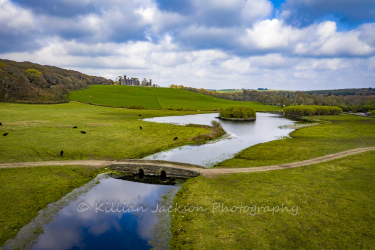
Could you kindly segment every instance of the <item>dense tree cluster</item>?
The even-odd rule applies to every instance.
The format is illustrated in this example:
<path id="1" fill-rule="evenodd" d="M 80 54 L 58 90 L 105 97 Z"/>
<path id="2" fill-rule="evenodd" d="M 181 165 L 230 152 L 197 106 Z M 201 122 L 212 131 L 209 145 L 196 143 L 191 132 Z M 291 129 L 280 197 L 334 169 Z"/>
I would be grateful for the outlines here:
<path id="1" fill-rule="evenodd" d="M 230 107 L 225 109 L 221 109 L 220 112 L 220 117 L 223 118 L 233 119 L 234 118 L 246 119 L 249 118 L 254 118 L 256 117 L 256 113 L 255 110 L 249 107 L 243 106 L 233 106 L 235 107 Z"/>
<path id="2" fill-rule="evenodd" d="M 91 76 L 72 70 L 68 70 L 52 66 L 44 66 L 29 62 L 18 62 L 0 59 L 0 101 L 18 101 L 41 102 L 60 102 L 67 101 L 67 96 L 68 90 L 77 90 L 86 88 L 90 85 L 97 84 L 113 84 L 112 80 L 108 80 L 101 77 Z"/>
<path id="3" fill-rule="evenodd" d="M 300 105 L 296 106 L 292 106 L 284 107 L 282 111 L 289 115 L 303 116 L 324 115 L 338 115 L 342 113 L 344 111 L 340 108 L 335 106 L 326 106 L 306 105 Z"/>
<path id="4" fill-rule="evenodd" d="M 325 94 L 318 94 L 322 91 L 311 91 L 307 92 L 299 91 L 262 91 L 242 90 L 242 92 L 229 92 L 219 93 L 215 91 L 185 87 L 181 85 L 172 85 L 169 87 L 173 87 L 187 90 L 193 92 L 212 96 L 217 98 L 236 101 L 248 101 L 259 102 L 268 105 L 288 106 L 295 105 L 309 105 L 338 106 L 344 111 L 351 111 L 355 112 L 359 111 L 364 112 L 375 110 L 375 92 L 373 88 L 342 90 L 331 90 L 323 91 Z"/>

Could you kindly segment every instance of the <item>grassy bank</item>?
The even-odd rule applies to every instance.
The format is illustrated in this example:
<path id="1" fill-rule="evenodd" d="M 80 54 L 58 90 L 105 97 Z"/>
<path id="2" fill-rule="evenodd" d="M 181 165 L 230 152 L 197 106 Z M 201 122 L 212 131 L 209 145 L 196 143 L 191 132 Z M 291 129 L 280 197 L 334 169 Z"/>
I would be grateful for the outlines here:
<path id="1" fill-rule="evenodd" d="M 40 210 L 44 208 L 50 203 L 58 200 L 74 189 L 79 187 L 86 183 L 98 175 L 101 171 L 92 167 L 74 166 L 65 166 L 63 167 L 55 166 L 49 167 L 18 168 L 6 169 L 0 169 L 0 195 L 1 199 L 0 208 L 0 246 L 4 244 L 6 240 L 15 236 L 20 228 L 30 222 L 37 214 Z"/>
<path id="2" fill-rule="evenodd" d="M 160 151 L 185 144 L 192 143 L 189 139 L 199 134 L 205 134 L 211 131 L 205 128 L 181 126 L 141 121 L 141 118 L 160 116 L 181 115 L 193 114 L 198 113 L 193 111 L 137 110 L 102 107 L 72 102 L 67 104 L 45 105 L 29 105 L 0 103 L 0 121 L 2 125 L 0 129 L 0 162 L 15 162 L 84 159 L 114 159 L 139 158 Z M 64 157 L 59 157 L 62 149 Z M 172 140 L 176 137 L 180 138 L 176 141 Z M 5 133 L 10 133 L 6 136 L 1 136 Z M 79 132 L 84 130 L 86 134 Z M 72 128 L 78 126 L 77 130 Z"/>
<path id="3" fill-rule="evenodd" d="M 233 158 L 220 163 L 218 167 L 251 167 L 272 165 L 291 162 L 300 161 L 355 148 L 375 146 L 375 119 L 364 117 L 360 117 L 349 115 L 341 115 L 337 116 L 318 116 L 317 118 L 330 122 L 320 125 L 299 129 L 291 133 L 291 138 L 273 141 L 253 146 L 242 151 Z"/>
<path id="4" fill-rule="evenodd" d="M 293 169 L 230 175 L 207 178 L 200 177 L 189 180 L 178 193 L 175 200 L 181 209 L 185 206 L 194 212 L 181 213 L 176 211 L 172 217 L 172 247 L 176 249 L 330 249 L 373 249 L 375 245 L 375 233 L 374 229 L 375 221 L 375 187 L 373 183 L 375 176 L 375 152 L 370 152 L 325 163 Z M 245 207 L 240 211 L 240 206 Z"/>
<path id="5" fill-rule="evenodd" d="M 267 106 L 259 103 L 251 102 L 241 102 L 218 99 L 213 97 L 196 93 L 190 92 L 186 90 L 169 88 L 156 88 L 129 86 L 109 86 L 95 85 L 83 90 L 70 92 L 69 100 L 117 107 L 126 107 L 135 105 L 139 105 L 148 109 L 199 110 L 216 110 L 222 108 L 226 108 L 239 105 L 252 107 L 257 111 L 272 111 L 279 110 L 282 108 L 275 106 Z"/>

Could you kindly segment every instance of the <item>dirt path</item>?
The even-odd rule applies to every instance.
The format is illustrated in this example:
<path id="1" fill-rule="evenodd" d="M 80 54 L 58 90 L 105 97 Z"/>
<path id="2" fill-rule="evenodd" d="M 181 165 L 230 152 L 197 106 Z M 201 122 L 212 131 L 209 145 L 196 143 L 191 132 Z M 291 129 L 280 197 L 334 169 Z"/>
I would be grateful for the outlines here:
<path id="1" fill-rule="evenodd" d="M 165 164 L 157 163 L 154 165 L 163 165 L 171 167 L 187 169 L 193 170 L 199 172 L 204 176 L 223 175 L 234 173 L 243 173 L 263 171 L 278 170 L 282 169 L 295 168 L 329 161 L 360 153 L 371 151 L 375 150 L 375 147 L 367 147 L 363 148 L 359 148 L 345 151 L 320 157 L 302 161 L 290 163 L 275 165 L 258 167 L 244 168 L 219 168 L 207 169 L 190 166 L 177 165 L 173 165 L 173 163 Z M 147 163 L 139 159 L 139 163 L 132 161 L 134 160 L 113 161 L 91 160 L 75 160 L 71 161 L 53 161 L 35 162 L 13 163 L 6 163 L 0 164 L 0 168 L 7 168 L 30 167 L 38 166 L 67 165 L 86 165 L 98 167 L 98 168 L 114 164 L 128 163 L 135 164 L 154 164 L 149 162 Z"/>
<path id="2" fill-rule="evenodd" d="M 345 157 L 352 155 L 366 152 L 375 150 L 375 147 L 368 147 L 364 148 L 359 148 L 345 151 L 337 153 L 302 161 L 290 163 L 275 165 L 259 167 L 245 168 L 239 168 L 205 169 L 200 173 L 204 176 L 217 175 L 221 175 L 235 173 L 239 173 L 256 172 L 263 171 L 276 170 L 294 168 L 310 165 L 321 163 Z"/>

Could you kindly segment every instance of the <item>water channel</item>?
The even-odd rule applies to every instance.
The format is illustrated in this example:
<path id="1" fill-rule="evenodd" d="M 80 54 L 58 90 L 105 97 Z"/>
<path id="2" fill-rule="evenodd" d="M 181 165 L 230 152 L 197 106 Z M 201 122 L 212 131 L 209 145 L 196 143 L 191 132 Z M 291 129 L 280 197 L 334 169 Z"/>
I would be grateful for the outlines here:
<path id="1" fill-rule="evenodd" d="M 169 213 L 159 209 L 173 204 L 172 200 L 181 185 L 170 185 L 171 179 L 167 182 L 140 176 L 115 177 L 106 175 L 100 175 L 89 183 L 67 195 L 61 200 L 48 206 L 28 225 L 21 229 L 16 238 L 9 241 L 5 244 L 5 249 L 23 248 L 32 249 L 149 249 L 155 247 L 161 249 L 166 249 L 171 236 L 169 231 L 170 223 Z M 196 164 L 209 167 L 218 162 L 232 157 L 236 153 L 252 145 L 278 139 L 288 135 L 293 129 L 280 128 L 280 126 L 293 125 L 293 121 L 284 118 L 279 115 L 266 113 L 257 113 L 257 121 L 247 122 L 220 121 L 224 129 L 229 136 L 211 143 L 198 146 L 185 146 L 146 157 L 148 159 L 162 159 Z M 209 125 L 218 114 L 210 114 L 164 117 L 145 119 L 146 121 L 185 124 L 191 123 Z M 150 182 L 155 184 L 149 184 L 144 182 Z"/>
<path id="2" fill-rule="evenodd" d="M 144 119 L 145 121 L 149 121 L 163 123 L 172 123 L 181 125 L 185 125 L 190 123 L 197 124 L 210 125 L 212 120 L 216 120 L 220 122 L 227 133 L 227 137 L 221 140 L 206 144 L 197 146 L 191 145 L 184 146 L 155 154 L 144 158 L 146 159 L 165 160 L 196 164 L 209 168 L 222 161 L 232 158 L 235 154 L 244 149 L 254 145 L 282 138 L 288 136 L 293 129 L 287 128 L 288 125 L 292 125 L 296 122 L 285 118 L 279 114 L 263 113 L 257 113 L 257 117 L 256 121 L 226 121 L 217 119 L 218 113 L 216 113 L 181 116 L 160 117 Z"/>

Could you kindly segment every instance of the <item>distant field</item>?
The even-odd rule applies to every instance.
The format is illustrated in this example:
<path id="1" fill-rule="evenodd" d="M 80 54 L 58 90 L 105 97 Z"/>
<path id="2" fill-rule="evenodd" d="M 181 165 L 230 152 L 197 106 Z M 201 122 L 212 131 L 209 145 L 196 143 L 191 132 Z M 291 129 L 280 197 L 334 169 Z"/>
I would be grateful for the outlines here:
<path id="1" fill-rule="evenodd" d="M 253 107 L 256 111 L 272 111 L 279 110 L 281 107 L 271 106 L 267 106 L 259 103 L 251 102 L 241 102 L 218 99 L 213 97 L 195 93 L 180 89 L 164 88 L 153 88 L 129 86 L 109 86 L 95 85 L 83 90 L 70 92 L 69 100 L 102 105 L 106 105 L 116 107 L 126 107 L 134 105 L 139 105 L 149 109 L 166 109 L 201 110 L 214 110 L 227 107 L 241 105 Z"/>

